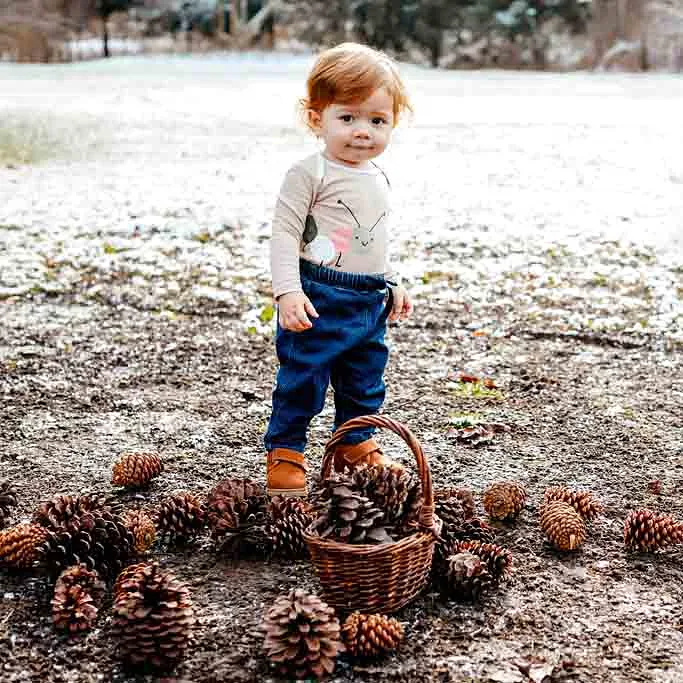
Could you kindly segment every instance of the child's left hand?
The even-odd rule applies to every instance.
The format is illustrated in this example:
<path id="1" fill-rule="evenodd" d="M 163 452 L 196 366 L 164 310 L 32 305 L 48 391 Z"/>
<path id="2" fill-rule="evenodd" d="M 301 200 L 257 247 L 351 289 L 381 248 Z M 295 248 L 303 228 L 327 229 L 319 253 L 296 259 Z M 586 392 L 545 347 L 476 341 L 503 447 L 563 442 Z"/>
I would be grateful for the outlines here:
<path id="1" fill-rule="evenodd" d="M 406 320 L 413 312 L 413 304 L 409 294 L 403 286 L 398 285 L 392 288 L 393 300 L 393 304 L 391 312 L 388 319 L 393 322 Z"/>

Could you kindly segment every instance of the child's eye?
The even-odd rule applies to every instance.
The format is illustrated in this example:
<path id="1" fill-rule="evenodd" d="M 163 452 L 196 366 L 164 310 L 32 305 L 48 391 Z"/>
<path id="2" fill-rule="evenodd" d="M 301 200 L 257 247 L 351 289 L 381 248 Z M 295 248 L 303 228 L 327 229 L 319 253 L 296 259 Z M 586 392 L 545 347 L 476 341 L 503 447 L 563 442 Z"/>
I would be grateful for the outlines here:
<path id="1" fill-rule="evenodd" d="M 341 115 L 340 118 L 341 120 L 347 123 L 350 123 L 352 120 L 352 115 L 348 114 L 343 114 L 345 115 Z"/>
<path id="2" fill-rule="evenodd" d="M 374 117 L 372 120 L 373 125 L 382 125 L 387 123 L 386 119 L 382 117 Z"/>

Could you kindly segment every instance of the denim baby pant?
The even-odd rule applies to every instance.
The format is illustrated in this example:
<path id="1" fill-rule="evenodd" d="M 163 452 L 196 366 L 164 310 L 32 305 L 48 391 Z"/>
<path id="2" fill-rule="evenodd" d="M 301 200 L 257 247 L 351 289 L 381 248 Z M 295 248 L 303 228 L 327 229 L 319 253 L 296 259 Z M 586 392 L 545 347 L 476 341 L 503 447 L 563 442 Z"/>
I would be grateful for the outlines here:
<path id="1" fill-rule="evenodd" d="M 307 429 L 312 418 L 322 410 L 327 389 L 331 382 L 334 391 L 335 411 L 334 430 L 351 418 L 378 412 L 384 402 L 385 388 L 383 376 L 388 357 L 388 350 L 384 340 L 387 320 L 392 304 L 390 289 L 386 304 L 387 283 L 383 276 L 342 272 L 300 260 L 301 287 L 319 313 L 319 318 L 311 318 L 313 327 L 302 332 L 293 332 L 277 327 L 276 350 L 280 366 L 272 399 L 272 414 L 264 440 L 266 451 L 283 447 L 303 453 L 307 439 Z M 371 437 L 375 427 L 366 427 L 349 433 L 344 439 L 344 443 L 357 444 Z"/>

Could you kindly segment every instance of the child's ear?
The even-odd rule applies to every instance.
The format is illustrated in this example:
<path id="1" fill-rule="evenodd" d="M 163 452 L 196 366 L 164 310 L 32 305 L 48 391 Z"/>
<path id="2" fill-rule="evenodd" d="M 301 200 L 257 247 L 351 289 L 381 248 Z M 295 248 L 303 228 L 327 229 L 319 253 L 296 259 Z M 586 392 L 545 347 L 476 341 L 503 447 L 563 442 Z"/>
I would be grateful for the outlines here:
<path id="1" fill-rule="evenodd" d="M 307 109 L 307 119 L 309 127 L 315 132 L 318 133 L 321 127 L 321 114 L 317 110 L 311 109 Z"/>

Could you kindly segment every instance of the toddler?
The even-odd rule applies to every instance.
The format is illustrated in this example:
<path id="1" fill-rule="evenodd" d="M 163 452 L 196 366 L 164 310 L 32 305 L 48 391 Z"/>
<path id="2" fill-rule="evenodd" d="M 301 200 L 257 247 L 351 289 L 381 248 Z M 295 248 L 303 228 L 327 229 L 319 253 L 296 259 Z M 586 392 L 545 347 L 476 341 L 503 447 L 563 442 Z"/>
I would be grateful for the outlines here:
<path id="1" fill-rule="evenodd" d="M 322 410 L 329 382 L 334 388 L 335 429 L 351 418 L 379 412 L 386 395 L 383 375 L 389 353 L 384 341 L 387 320 L 403 320 L 413 312 L 411 300 L 388 261 L 390 180 L 372 160 L 386 149 L 400 116 L 411 106 L 395 64 L 384 54 L 363 45 L 345 43 L 321 53 L 307 80 L 307 96 L 301 101 L 306 124 L 324 143 L 324 149 L 292 166 L 284 179 L 276 205 L 270 244 L 273 294 L 278 306 L 276 349 L 280 366 L 272 401 L 272 414 L 264 440 L 267 453 L 267 486 L 269 495 L 302 496 L 307 494 L 304 452 L 309 421 Z M 333 454 L 336 471 L 362 463 L 391 464 L 372 437 L 375 428 L 362 428 L 349 433 Z"/>

